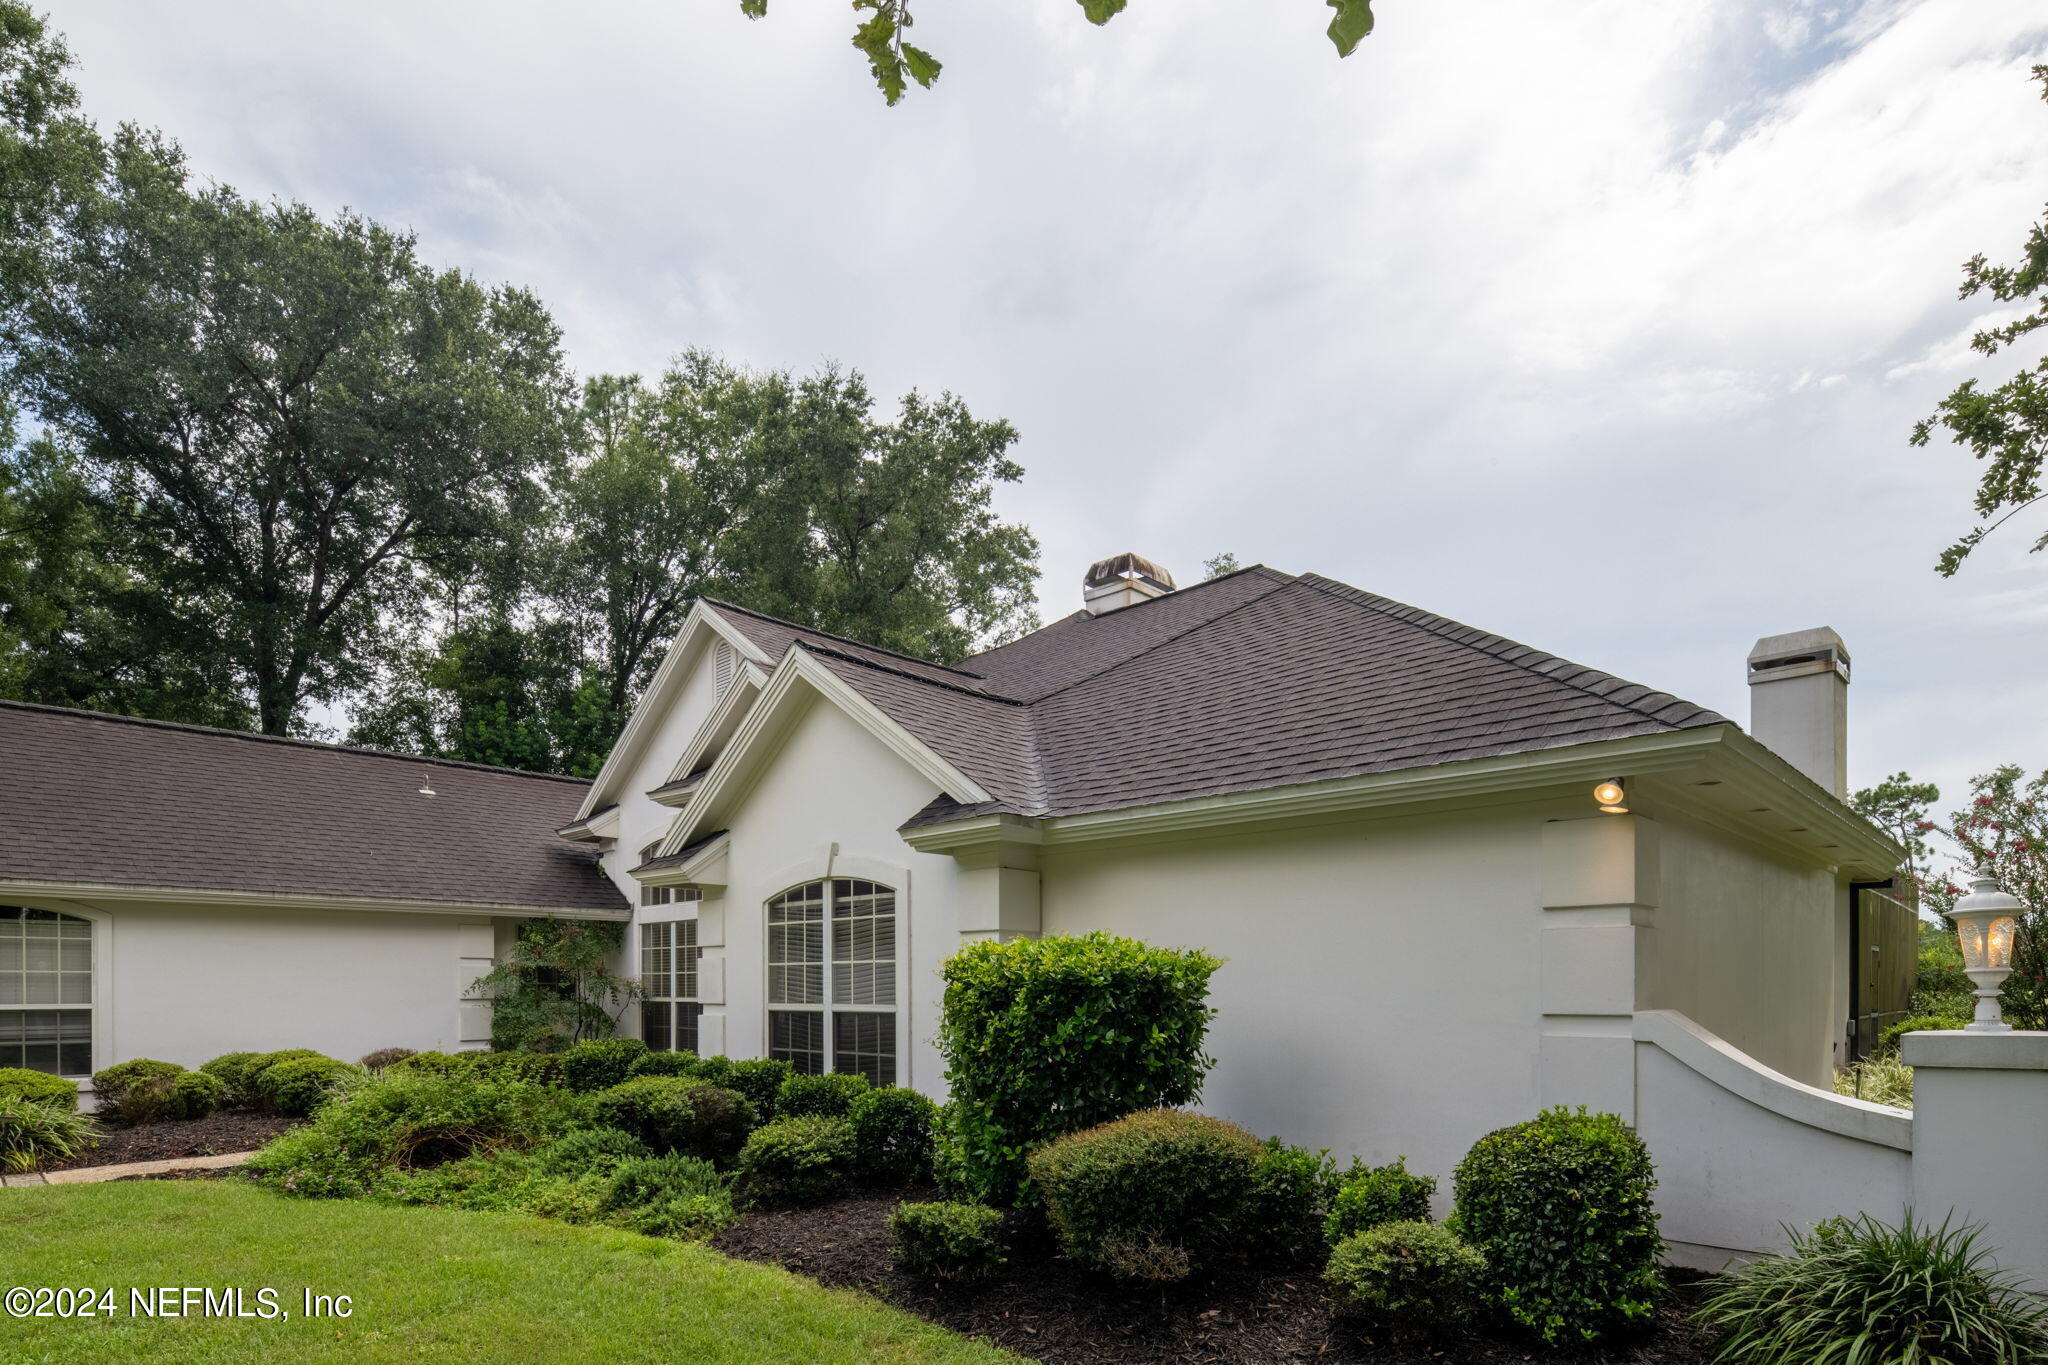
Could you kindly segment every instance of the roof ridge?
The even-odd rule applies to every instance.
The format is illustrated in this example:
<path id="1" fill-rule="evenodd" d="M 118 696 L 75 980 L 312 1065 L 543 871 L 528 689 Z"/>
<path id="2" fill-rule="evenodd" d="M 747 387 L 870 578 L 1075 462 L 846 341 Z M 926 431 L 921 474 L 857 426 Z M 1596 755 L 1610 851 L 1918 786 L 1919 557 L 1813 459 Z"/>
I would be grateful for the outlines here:
<path id="1" fill-rule="evenodd" d="M 1067 691 L 1106 676 L 1194 633 L 1219 623 L 1259 602 L 1299 580 L 1299 576 L 1282 574 L 1266 591 L 1257 593 L 1213 617 L 1192 624 L 1098 670 L 1031 699 L 1027 705 L 1034 708 L 1046 701 Z M 1216 582 L 1267 566 L 1255 565 L 1249 568 L 1205 582 Z M 1146 604 L 1117 609 L 1123 611 L 1134 610 Z M 1153 601 L 1165 600 L 1173 594 L 1169 594 Z M 1265 570 L 1271 575 L 1280 571 Z"/>
<path id="2" fill-rule="evenodd" d="M 985 675 L 911 655 L 903 651 L 891 649 L 791 621 L 704 594 L 698 599 L 721 609 L 734 611 L 765 621 L 785 626 L 793 630 L 884 654 L 931 668 L 952 672 L 979 679 Z"/>
<path id="3" fill-rule="evenodd" d="M 1304 573 L 1295 580 L 1312 589 L 1425 630 L 1498 659 L 1675 728 L 1732 722 L 1718 713 L 1678 697 L 1425 610 L 1313 573 Z M 1669 713 L 1683 707 L 1684 720 L 1673 719 Z"/>
<path id="4" fill-rule="evenodd" d="M 1276 587 L 1295 580 L 1294 576 L 1259 562 L 1215 577 L 1116 609 L 1116 614 L 1140 610 L 1148 606 L 1201 590 L 1237 577 L 1256 573 L 1274 579 Z M 1079 616 L 1090 615 L 1083 609 L 1078 609 L 1035 630 L 980 651 L 968 658 L 979 658 L 1023 642 L 1044 631 Z"/>
<path id="5" fill-rule="evenodd" d="M 970 687 L 924 676 L 913 672 L 823 646 L 798 640 L 792 643 L 791 647 L 841 660 L 854 665 L 962 695 L 1005 705 L 1023 707 L 1029 703 L 999 693 Z"/>
<path id="6" fill-rule="evenodd" d="M 279 745 L 349 755 L 432 765 L 443 768 L 482 772 L 588 786 L 591 780 L 571 776 L 345 744 L 114 713 L 89 709 L 0 698 L 0 709 L 59 715 L 86 720 L 159 729 L 205 736 Z"/>

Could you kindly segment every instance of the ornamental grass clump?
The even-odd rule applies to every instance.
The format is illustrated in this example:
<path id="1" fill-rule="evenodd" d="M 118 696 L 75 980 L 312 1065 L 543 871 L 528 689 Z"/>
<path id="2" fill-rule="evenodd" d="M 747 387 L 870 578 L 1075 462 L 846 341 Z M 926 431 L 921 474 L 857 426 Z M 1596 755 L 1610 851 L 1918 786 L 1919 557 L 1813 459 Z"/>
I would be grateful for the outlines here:
<path id="1" fill-rule="evenodd" d="M 1265 1150 L 1262 1143 L 1242 1128 L 1213 1117 L 1173 1109 L 1153 1109 L 1062 1137 L 1031 1154 L 1028 1171 L 1066 1256 L 1080 1264 L 1137 1282 L 1166 1283 L 1184 1278 L 1240 1245 L 1243 1215 Z"/>
<path id="2" fill-rule="evenodd" d="M 1222 960 L 1198 950 L 1172 950 L 1098 932 L 1085 935 L 970 944 L 949 958 L 942 969 L 945 988 L 938 1042 L 946 1060 L 951 1102 L 948 1166 L 976 1197 L 1009 1204 L 1025 1197 L 1027 1153 L 1048 1139 L 1114 1120 L 1136 1111 L 1192 1104 L 1213 1061 L 1202 1049 L 1213 1011 L 1207 1003 L 1208 982 Z"/>
<path id="3" fill-rule="evenodd" d="M 1617 1116 L 1558 1107 L 1543 1111 L 1536 1120 L 1491 1132 L 1475 1144 L 1454 1172 L 1454 1229 L 1486 1257 L 1491 1292 L 1510 1321 L 1548 1343 L 1593 1340 L 1649 1321 L 1663 1284 L 1656 1264 L 1663 1247 L 1651 1198 L 1656 1184 L 1648 1151 L 1637 1134 Z"/>
<path id="4" fill-rule="evenodd" d="M 73 1158 L 94 1144 L 102 1130 L 91 1116 L 78 1114 L 72 1107 L 56 1101 L 39 1101 L 16 1094 L 0 1093 L 0 1171 L 19 1173 L 31 1171 L 49 1163 Z"/>
<path id="5" fill-rule="evenodd" d="M 1914 1070 L 1893 1053 L 1876 1055 L 1837 1070 L 1833 1077 L 1833 1088 L 1837 1094 L 1887 1106 L 1909 1110 L 1913 1108 Z"/>
<path id="6" fill-rule="evenodd" d="M 1763 1258 L 1721 1279 L 1707 1295 L 1698 1317 L 1719 1332 L 1716 1358 L 1731 1365 L 1777 1365 L 1781 1362 L 1839 1362 L 1843 1365 L 2016 1365 L 2048 1359 L 2048 1304 L 2024 1292 L 2010 1274 L 1996 1270 L 1976 1227 L 1920 1224 L 1909 1213 L 1897 1227 L 1868 1216 L 1825 1221 L 1807 1233 L 1786 1229 L 1791 1244 L 1785 1255 Z"/>
<path id="7" fill-rule="evenodd" d="M 999 1210 L 971 1203 L 899 1203 L 888 1222 L 895 1239 L 895 1258 L 904 1268 L 942 1280 L 969 1282 L 987 1279 L 999 1269 L 1004 1260 L 999 1233 L 1003 1216 Z"/>
<path id="8" fill-rule="evenodd" d="M 1423 1335 L 1466 1324 L 1476 1313 L 1487 1267 L 1485 1257 L 1448 1229 L 1425 1221 L 1394 1221 L 1342 1238 L 1332 1250 L 1323 1277 L 1337 1314 L 1397 1335 Z"/>
<path id="9" fill-rule="evenodd" d="M 1413 1175 L 1406 1170 L 1404 1157 L 1397 1157 L 1393 1162 L 1377 1167 L 1356 1166 L 1344 1177 L 1334 1195 L 1324 1227 L 1325 1240 L 1332 1246 L 1362 1232 L 1392 1222 L 1431 1222 L 1431 1200 L 1436 1188 L 1435 1178 Z"/>

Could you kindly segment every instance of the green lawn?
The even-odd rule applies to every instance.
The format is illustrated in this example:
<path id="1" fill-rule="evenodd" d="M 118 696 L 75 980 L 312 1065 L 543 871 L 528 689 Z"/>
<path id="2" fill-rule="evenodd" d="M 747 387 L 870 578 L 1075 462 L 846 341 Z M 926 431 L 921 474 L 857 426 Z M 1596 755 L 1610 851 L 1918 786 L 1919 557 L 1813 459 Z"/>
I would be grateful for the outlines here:
<path id="1" fill-rule="evenodd" d="M 991 1365 L 1017 1359 L 852 1293 L 829 1290 L 784 1272 L 726 1258 L 704 1247 L 526 1217 L 286 1199 L 234 1182 L 133 1182 L 0 1191 L 0 1289 L 18 1285 L 113 1287 L 117 1315 L 90 1321 L 0 1317 L 0 1361 L 16 1362 L 293 1362 L 475 1361 L 712 1362 L 871 1361 Z M 128 1291 L 135 1286 L 245 1287 L 252 1312 L 257 1288 L 273 1287 L 289 1319 L 132 1319 Z M 306 1319 L 300 1311 L 303 1289 L 353 1298 L 352 1317 Z"/>

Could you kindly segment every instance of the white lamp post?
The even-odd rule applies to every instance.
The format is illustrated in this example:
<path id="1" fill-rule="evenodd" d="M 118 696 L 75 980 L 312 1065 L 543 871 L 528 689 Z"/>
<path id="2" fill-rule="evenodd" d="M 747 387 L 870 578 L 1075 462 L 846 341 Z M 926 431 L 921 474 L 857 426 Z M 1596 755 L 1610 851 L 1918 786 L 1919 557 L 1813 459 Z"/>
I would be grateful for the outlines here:
<path id="1" fill-rule="evenodd" d="M 1949 914 L 1956 924 L 1966 972 L 1977 986 L 1975 1016 L 1966 1030 L 1978 1032 L 2010 1031 L 2011 1026 L 2002 1020 L 1998 997 L 2000 985 L 2010 973 L 2013 942 L 2024 903 L 1997 888 L 1994 878 L 1981 870 L 1971 873 L 1972 892 L 1959 900 Z"/>

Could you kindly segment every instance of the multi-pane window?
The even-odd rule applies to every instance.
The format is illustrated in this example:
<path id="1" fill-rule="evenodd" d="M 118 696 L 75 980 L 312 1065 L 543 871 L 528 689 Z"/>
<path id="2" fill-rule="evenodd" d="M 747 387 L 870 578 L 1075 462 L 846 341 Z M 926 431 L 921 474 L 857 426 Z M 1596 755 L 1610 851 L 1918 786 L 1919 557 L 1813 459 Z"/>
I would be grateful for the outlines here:
<path id="1" fill-rule="evenodd" d="M 701 898 L 701 891 L 696 887 L 643 886 L 640 892 L 640 905 L 649 907 L 694 902 Z"/>
<path id="2" fill-rule="evenodd" d="M 0 905 L 0 1068 L 23 1068 L 63 1075 L 83 1075 L 92 1072 L 92 925 L 88 920 L 43 910 Z"/>
<path id="3" fill-rule="evenodd" d="M 890 888 L 864 879 L 838 878 L 792 888 L 768 901 L 769 1055 L 810 1074 L 828 1071 L 863 1074 L 877 1086 L 896 1082 L 896 893 Z"/>
<path id="4" fill-rule="evenodd" d="M 641 1007 L 642 1039 L 652 1051 L 699 1052 L 699 1022 L 704 1007 L 697 1000 L 699 989 L 699 967 L 703 950 L 699 947 L 696 919 L 641 924 L 640 977 L 644 995 Z"/>

